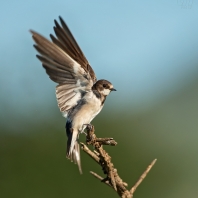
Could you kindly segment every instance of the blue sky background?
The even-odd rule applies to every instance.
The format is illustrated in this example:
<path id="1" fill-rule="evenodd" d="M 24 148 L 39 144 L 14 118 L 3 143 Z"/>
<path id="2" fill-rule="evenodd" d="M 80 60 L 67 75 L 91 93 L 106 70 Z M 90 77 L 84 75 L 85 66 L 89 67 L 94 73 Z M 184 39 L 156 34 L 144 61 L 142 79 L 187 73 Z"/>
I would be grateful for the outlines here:
<path id="1" fill-rule="evenodd" d="M 53 33 L 53 20 L 58 18 L 59 14 L 65 20 L 97 75 L 98 79 L 107 79 L 113 83 L 118 92 L 112 94 L 108 99 L 108 107 L 112 108 L 123 103 L 129 105 L 135 112 L 168 98 L 173 94 L 193 81 L 198 76 L 198 5 L 197 1 L 179 1 L 175 0 L 163 1 L 93 1 L 89 0 L 77 1 L 69 1 L 65 0 L 55 1 L 37 1 L 39 0 L 30 1 L 25 0 L 14 1 L 1 1 L 0 23 L 1 27 L 0 52 L 1 56 L 0 61 L 0 89 L 1 93 L 0 98 L 2 105 L 0 106 L 1 116 L 5 116 L 11 112 L 23 115 L 31 114 L 30 112 L 35 108 L 41 107 L 48 108 L 49 104 L 56 103 L 54 92 L 55 84 L 49 80 L 39 61 L 35 58 L 36 52 L 32 46 L 33 42 L 28 29 L 33 29 L 48 38 L 50 33 Z"/>

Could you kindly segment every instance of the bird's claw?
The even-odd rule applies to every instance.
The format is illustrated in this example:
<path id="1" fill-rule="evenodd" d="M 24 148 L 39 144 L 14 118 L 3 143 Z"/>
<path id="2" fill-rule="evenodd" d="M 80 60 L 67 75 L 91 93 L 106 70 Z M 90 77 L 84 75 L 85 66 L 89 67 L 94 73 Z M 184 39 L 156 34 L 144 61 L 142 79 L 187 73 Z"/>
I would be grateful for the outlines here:
<path id="1" fill-rule="evenodd" d="M 90 124 L 82 124 L 86 126 L 86 129 L 91 130 L 93 126 Z"/>

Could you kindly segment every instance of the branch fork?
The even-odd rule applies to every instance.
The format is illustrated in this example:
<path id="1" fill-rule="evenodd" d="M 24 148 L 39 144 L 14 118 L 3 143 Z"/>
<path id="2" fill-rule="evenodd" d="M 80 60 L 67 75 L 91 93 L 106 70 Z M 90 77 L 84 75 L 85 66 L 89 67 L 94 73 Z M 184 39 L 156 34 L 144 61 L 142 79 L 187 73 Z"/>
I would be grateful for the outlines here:
<path id="1" fill-rule="evenodd" d="M 153 160 L 152 162 L 143 173 L 140 177 L 139 179 L 133 187 L 129 190 L 126 187 L 129 185 L 121 179 L 118 173 L 116 168 L 114 168 L 114 164 L 111 162 L 111 158 L 107 152 L 103 149 L 103 145 L 117 146 L 117 142 L 112 138 L 97 138 L 95 133 L 94 126 L 92 125 L 87 125 L 86 144 L 94 146 L 95 150 L 91 151 L 85 144 L 81 142 L 81 149 L 86 153 L 101 166 L 103 171 L 106 176 L 105 179 L 94 172 L 90 171 L 91 174 L 102 182 L 104 183 L 115 190 L 120 197 L 125 198 L 132 198 L 134 193 L 135 192 L 137 188 L 146 176 L 151 169 L 155 163 L 157 159 Z"/>

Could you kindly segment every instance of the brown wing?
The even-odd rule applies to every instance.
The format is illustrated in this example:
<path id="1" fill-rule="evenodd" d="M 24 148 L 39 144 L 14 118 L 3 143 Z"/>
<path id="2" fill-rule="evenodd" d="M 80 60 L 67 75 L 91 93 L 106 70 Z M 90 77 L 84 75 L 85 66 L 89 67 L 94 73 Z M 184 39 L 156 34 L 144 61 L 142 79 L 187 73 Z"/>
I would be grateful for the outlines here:
<path id="1" fill-rule="evenodd" d="M 88 73 L 89 73 L 94 83 L 97 81 L 96 76 L 93 70 L 83 53 L 76 41 L 69 29 L 65 22 L 64 21 L 61 17 L 59 17 L 61 25 L 60 27 L 59 23 L 55 20 L 54 19 L 55 25 L 54 30 L 57 37 L 56 39 L 51 33 L 50 36 L 53 42 L 54 43 L 58 46 L 64 51 L 74 60 L 81 65 L 82 68 Z"/>
<path id="2" fill-rule="evenodd" d="M 65 117 L 70 109 L 76 105 L 82 98 L 85 93 L 91 91 L 91 88 L 95 82 L 96 78 L 94 73 L 90 66 L 85 67 L 85 63 L 88 63 L 86 59 L 77 44 L 70 32 L 65 33 L 65 28 L 57 28 L 60 32 L 63 37 L 64 41 L 60 39 L 56 39 L 56 38 L 52 36 L 54 43 L 48 40 L 39 34 L 33 31 L 31 31 L 34 40 L 36 44 L 34 46 L 39 53 L 41 54 L 36 56 L 42 63 L 42 64 L 50 78 L 50 79 L 59 84 L 56 88 L 56 96 L 59 108 Z M 61 25 L 65 26 L 64 23 Z"/>

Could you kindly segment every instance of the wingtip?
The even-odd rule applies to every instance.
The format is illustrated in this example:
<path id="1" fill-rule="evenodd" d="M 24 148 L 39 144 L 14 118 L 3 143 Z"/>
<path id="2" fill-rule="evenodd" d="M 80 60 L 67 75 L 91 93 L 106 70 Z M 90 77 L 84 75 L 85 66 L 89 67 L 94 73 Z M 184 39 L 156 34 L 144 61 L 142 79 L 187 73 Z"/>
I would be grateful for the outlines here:
<path id="1" fill-rule="evenodd" d="M 33 39 L 34 39 L 35 41 L 36 37 L 41 36 L 40 34 L 35 31 L 30 29 L 29 31 L 31 34 Z"/>
<path id="2" fill-rule="evenodd" d="M 54 32 L 56 28 L 60 28 L 60 26 L 57 20 L 54 20 L 55 25 L 54 28 Z"/>
<path id="3" fill-rule="evenodd" d="M 52 41 L 56 38 L 51 34 L 49 35 Z"/>
<path id="4" fill-rule="evenodd" d="M 29 33 L 33 35 L 34 33 L 35 32 L 31 29 L 28 31 L 31 32 Z"/>
<path id="5" fill-rule="evenodd" d="M 36 54 L 36 56 L 40 61 L 42 57 L 40 55 Z"/>
<path id="6" fill-rule="evenodd" d="M 65 22 L 61 16 L 59 16 L 59 18 L 60 22 L 63 27 L 66 26 L 67 27 L 66 23 Z"/>
<path id="7" fill-rule="evenodd" d="M 35 31 L 31 29 L 28 31 L 33 35 L 38 34 L 40 34 Z"/>
<path id="8" fill-rule="evenodd" d="M 60 21 L 63 20 L 61 16 L 59 14 L 59 19 Z"/>

